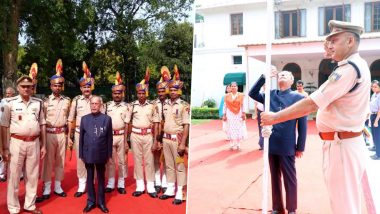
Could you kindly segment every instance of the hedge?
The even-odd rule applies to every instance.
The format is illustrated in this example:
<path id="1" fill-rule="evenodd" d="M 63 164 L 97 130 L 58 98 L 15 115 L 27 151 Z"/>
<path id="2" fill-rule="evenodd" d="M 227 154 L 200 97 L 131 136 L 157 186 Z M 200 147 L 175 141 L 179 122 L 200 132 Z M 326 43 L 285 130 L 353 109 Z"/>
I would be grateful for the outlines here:
<path id="1" fill-rule="evenodd" d="M 196 107 L 192 107 L 192 111 L 191 109 L 192 114 L 192 116 L 191 114 L 192 119 L 219 119 L 219 109 L 217 108 L 206 108 Z"/>

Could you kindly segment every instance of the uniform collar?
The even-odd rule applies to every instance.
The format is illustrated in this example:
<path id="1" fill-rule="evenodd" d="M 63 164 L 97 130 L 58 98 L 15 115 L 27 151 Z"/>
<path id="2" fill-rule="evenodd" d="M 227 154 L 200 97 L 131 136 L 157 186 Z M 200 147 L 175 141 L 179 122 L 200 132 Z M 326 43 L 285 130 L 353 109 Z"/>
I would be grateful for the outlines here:
<path id="1" fill-rule="evenodd" d="M 80 99 L 84 100 L 85 99 L 86 99 L 84 95 L 81 95 Z M 91 94 L 88 99 L 91 99 L 92 95 L 93 94 Z"/>
<path id="2" fill-rule="evenodd" d="M 23 101 L 20 95 L 17 95 L 16 98 L 17 98 L 16 101 L 20 103 L 24 102 Z M 28 102 L 32 102 L 35 101 L 31 98 L 33 98 L 31 95 Z"/>
<path id="3" fill-rule="evenodd" d="M 287 94 L 291 92 L 291 88 L 287 89 L 283 91 L 279 90 L 278 93 L 278 95 L 282 95 Z"/>
<path id="4" fill-rule="evenodd" d="M 53 93 L 52 93 L 49 98 L 52 100 L 56 99 L 58 97 L 55 97 Z M 61 100 L 63 98 L 62 94 L 60 94 L 59 97 Z"/>
<path id="5" fill-rule="evenodd" d="M 167 99 L 167 102 L 171 105 L 179 104 L 181 100 L 181 98 L 176 99 L 173 103 L 171 100 L 172 99 Z"/>

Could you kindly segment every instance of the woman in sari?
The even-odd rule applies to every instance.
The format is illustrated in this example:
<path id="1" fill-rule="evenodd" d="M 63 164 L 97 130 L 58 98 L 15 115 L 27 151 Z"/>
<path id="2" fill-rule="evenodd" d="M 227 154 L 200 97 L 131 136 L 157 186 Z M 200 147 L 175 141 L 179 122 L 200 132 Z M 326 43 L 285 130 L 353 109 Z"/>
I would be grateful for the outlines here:
<path id="1" fill-rule="evenodd" d="M 241 142 L 245 137 L 246 133 L 245 119 L 246 119 L 245 111 L 244 98 L 244 94 L 237 91 L 237 83 L 233 81 L 230 85 L 231 89 L 231 93 L 226 94 L 224 100 L 225 102 L 223 110 L 223 121 L 228 122 L 226 127 L 228 139 L 230 140 L 230 150 L 240 150 L 240 146 Z"/>

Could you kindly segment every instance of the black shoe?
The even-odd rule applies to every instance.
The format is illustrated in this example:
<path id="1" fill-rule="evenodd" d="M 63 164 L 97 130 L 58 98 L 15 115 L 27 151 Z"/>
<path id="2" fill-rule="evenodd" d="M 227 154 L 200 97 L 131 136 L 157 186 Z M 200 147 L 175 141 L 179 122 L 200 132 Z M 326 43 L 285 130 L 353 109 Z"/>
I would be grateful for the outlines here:
<path id="1" fill-rule="evenodd" d="M 76 192 L 74 195 L 74 197 L 78 198 L 82 196 L 84 193 L 85 192 Z M 95 205 L 94 204 L 94 206 L 95 206 Z"/>
<path id="2" fill-rule="evenodd" d="M 41 195 L 41 197 L 37 197 L 35 201 L 35 203 L 40 203 L 44 201 L 44 199 Z"/>
<path id="3" fill-rule="evenodd" d="M 263 147 L 260 147 L 259 150 L 263 150 Z"/>
<path id="4" fill-rule="evenodd" d="M 172 204 L 177 205 L 178 205 L 182 204 L 182 200 L 178 199 L 174 199 L 172 203 Z"/>
<path id="5" fill-rule="evenodd" d="M 163 192 L 161 193 L 165 193 L 167 189 L 167 187 L 162 187 L 161 191 Z"/>
<path id="6" fill-rule="evenodd" d="M 375 146 L 368 148 L 369 151 L 376 151 L 376 150 Z"/>
<path id="7" fill-rule="evenodd" d="M 157 198 L 158 196 L 159 195 L 155 192 L 151 193 L 148 193 L 149 196 L 153 198 Z"/>
<path id="8" fill-rule="evenodd" d="M 156 193 L 160 193 L 161 191 L 161 186 L 157 186 L 159 185 L 155 186 L 154 187 L 156 191 Z"/>
<path id="9" fill-rule="evenodd" d="M 106 189 L 105 187 L 105 193 L 111 193 L 114 189 L 115 188 L 111 188 L 107 187 Z"/>
<path id="10" fill-rule="evenodd" d="M 132 196 L 137 197 L 141 196 L 144 192 L 145 191 L 136 191 L 132 193 Z"/>
<path id="11" fill-rule="evenodd" d="M 98 207 L 103 213 L 108 213 L 109 212 L 108 208 L 104 205 L 99 204 Z"/>
<path id="12" fill-rule="evenodd" d="M 60 197 L 65 197 L 68 195 L 64 192 L 58 193 L 55 191 L 54 190 L 54 194 Z"/>
<path id="13" fill-rule="evenodd" d="M 288 214 L 296 214 L 296 212 L 294 211 L 290 211 L 292 212 L 288 212 Z"/>
<path id="14" fill-rule="evenodd" d="M 0 177 L 0 182 L 6 182 L 7 178 L 5 177 L 1 178 Z"/>
<path id="15" fill-rule="evenodd" d="M 87 204 L 85 208 L 83 210 L 84 213 L 88 213 L 89 212 L 96 207 L 95 204 Z"/>
<path id="16" fill-rule="evenodd" d="M 162 195 L 159 197 L 159 199 L 164 200 L 166 200 L 170 198 L 174 198 L 174 195 L 169 196 L 171 195 L 164 195 L 166 194 Z"/>
<path id="17" fill-rule="evenodd" d="M 375 154 L 376 155 L 369 156 L 374 160 L 380 160 L 380 157 Z"/>
<path id="18" fill-rule="evenodd" d="M 121 194 L 126 194 L 126 192 L 125 188 L 117 188 L 118 193 Z"/>
<path id="19" fill-rule="evenodd" d="M 274 210 L 270 213 L 273 214 L 285 214 L 285 211 L 284 210 L 280 211 L 276 210 Z"/>
<path id="20" fill-rule="evenodd" d="M 21 178 L 20 176 L 20 181 L 23 181 L 24 179 L 23 175 Z"/>

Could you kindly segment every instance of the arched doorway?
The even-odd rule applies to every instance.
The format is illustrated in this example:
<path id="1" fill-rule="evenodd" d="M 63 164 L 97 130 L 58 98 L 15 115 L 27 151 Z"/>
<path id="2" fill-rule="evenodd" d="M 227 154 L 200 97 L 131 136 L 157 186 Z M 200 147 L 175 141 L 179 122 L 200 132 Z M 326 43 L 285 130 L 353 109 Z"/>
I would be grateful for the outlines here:
<path id="1" fill-rule="evenodd" d="M 329 59 L 323 59 L 320 64 L 319 66 L 318 83 L 318 87 L 326 81 L 331 73 L 332 73 L 333 69 L 337 66 L 337 63 L 331 63 L 333 62 Z"/>
<path id="2" fill-rule="evenodd" d="M 289 63 L 285 65 L 282 70 L 291 71 L 294 77 L 294 83 L 295 83 L 299 80 L 301 79 L 301 69 L 299 65 L 295 63 Z M 295 90 L 296 88 L 295 84 L 292 85 L 292 90 Z"/>
<path id="3" fill-rule="evenodd" d="M 371 76 L 371 80 L 376 80 L 380 81 L 380 59 L 377 59 L 379 60 L 375 60 L 371 65 L 370 68 Z"/>

